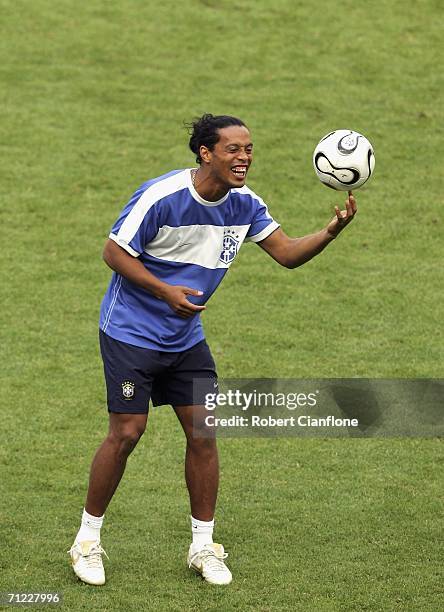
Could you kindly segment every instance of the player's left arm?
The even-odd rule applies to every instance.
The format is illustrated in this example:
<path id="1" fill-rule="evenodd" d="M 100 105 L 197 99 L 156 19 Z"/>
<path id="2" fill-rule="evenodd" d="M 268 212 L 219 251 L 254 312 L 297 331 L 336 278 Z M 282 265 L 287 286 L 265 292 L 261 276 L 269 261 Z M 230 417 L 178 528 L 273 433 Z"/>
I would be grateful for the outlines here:
<path id="1" fill-rule="evenodd" d="M 318 232 L 298 238 L 291 238 L 285 234 L 280 227 L 266 238 L 258 243 L 268 254 L 280 264 L 288 268 L 295 268 L 304 264 L 322 251 L 331 241 L 335 239 L 344 228 L 352 221 L 357 210 L 356 201 L 352 193 L 349 192 L 348 197 L 345 203 L 345 210 L 340 210 L 338 206 L 335 206 L 335 217 L 331 220 L 327 226 Z"/>

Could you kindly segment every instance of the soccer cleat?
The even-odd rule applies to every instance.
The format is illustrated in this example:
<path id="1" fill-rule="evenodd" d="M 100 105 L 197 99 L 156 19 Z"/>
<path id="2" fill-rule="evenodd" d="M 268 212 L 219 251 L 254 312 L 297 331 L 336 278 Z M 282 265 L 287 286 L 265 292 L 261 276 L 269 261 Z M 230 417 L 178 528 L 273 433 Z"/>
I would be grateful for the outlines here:
<path id="1" fill-rule="evenodd" d="M 79 579 L 88 584 L 95 585 L 103 585 L 105 582 L 105 574 L 101 556 L 103 552 L 108 559 L 108 556 L 98 541 L 87 541 L 79 542 L 75 541 L 68 553 L 71 557 L 72 566 L 75 573 Z"/>
<path id="2" fill-rule="evenodd" d="M 193 554 L 191 544 L 188 555 L 188 566 L 201 574 L 204 579 L 211 584 L 220 585 L 228 585 L 232 580 L 232 574 L 223 561 L 229 555 L 224 552 L 224 548 L 221 544 L 214 543 L 208 544 Z"/>

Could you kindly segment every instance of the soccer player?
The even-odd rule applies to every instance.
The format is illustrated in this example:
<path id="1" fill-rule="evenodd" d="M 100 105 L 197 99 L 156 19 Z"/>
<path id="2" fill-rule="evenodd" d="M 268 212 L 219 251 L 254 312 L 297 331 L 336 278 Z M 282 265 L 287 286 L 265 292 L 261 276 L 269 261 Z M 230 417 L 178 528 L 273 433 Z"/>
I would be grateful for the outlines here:
<path id="1" fill-rule="evenodd" d="M 177 170 L 146 182 L 137 189 L 114 224 L 104 249 L 104 260 L 114 272 L 101 306 L 100 343 L 106 381 L 109 418 L 109 433 L 97 451 L 92 463 L 88 491 L 80 528 L 70 552 L 74 572 L 85 583 L 100 585 L 105 583 L 100 532 L 106 510 L 124 472 L 127 459 L 145 430 L 150 398 L 154 406 L 171 404 L 186 435 L 185 477 L 190 499 L 192 539 L 188 554 L 188 565 L 213 584 L 224 585 L 231 582 L 232 576 L 224 561 L 227 555 L 222 545 L 213 542 L 214 517 L 219 477 L 216 437 L 206 430 L 204 400 L 206 385 L 213 393 L 218 381 L 215 364 L 205 339 L 200 316 L 212 294 L 219 285 L 244 241 L 254 241 L 279 264 L 291 269 L 300 266 L 322 251 L 352 220 L 356 212 L 356 202 L 350 191 L 342 212 L 336 205 L 334 218 L 319 232 L 299 238 L 289 238 L 272 217 L 263 201 L 245 183 L 253 157 L 253 145 L 248 127 L 239 118 L 206 114 L 191 124 L 189 146 L 196 157 L 197 167 Z M 196 377 L 203 382 L 200 393 L 193 392 L 193 381 Z"/>

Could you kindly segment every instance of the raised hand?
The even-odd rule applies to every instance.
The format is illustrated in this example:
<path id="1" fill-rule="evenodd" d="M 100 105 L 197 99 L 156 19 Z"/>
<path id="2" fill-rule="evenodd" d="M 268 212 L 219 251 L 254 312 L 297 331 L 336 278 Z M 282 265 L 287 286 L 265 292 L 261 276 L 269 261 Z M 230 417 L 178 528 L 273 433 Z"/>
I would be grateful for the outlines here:
<path id="1" fill-rule="evenodd" d="M 345 210 L 340 210 L 338 206 L 335 206 L 335 211 L 336 215 L 330 222 L 327 227 L 327 230 L 329 234 L 335 237 L 352 221 L 357 211 L 356 201 L 351 191 L 348 192 L 348 197 L 345 202 Z"/>

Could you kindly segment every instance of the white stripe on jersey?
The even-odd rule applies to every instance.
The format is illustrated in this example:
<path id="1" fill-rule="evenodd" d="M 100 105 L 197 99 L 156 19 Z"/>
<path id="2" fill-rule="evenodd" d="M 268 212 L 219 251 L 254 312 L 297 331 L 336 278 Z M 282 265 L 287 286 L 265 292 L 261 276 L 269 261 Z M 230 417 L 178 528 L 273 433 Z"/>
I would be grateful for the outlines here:
<path id="1" fill-rule="evenodd" d="M 128 252 L 128 253 L 134 257 L 139 257 L 140 253 L 139 253 L 126 243 L 126 241 L 119 238 L 117 234 L 109 233 L 109 238 L 115 242 L 122 248 Z"/>
<path id="2" fill-rule="evenodd" d="M 194 264 L 210 269 L 226 268 L 230 267 L 231 263 L 224 263 L 220 258 L 223 249 L 224 227 L 211 225 L 192 225 L 178 227 L 162 226 L 157 235 L 149 244 L 145 250 L 147 254 L 162 260 Z M 263 240 L 281 225 L 274 221 L 253 237 L 246 237 L 250 225 L 236 226 L 230 226 L 231 235 L 237 243 L 237 252 L 244 241 L 258 242 Z M 125 250 L 136 258 L 140 255 L 124 242 L 120 242 L 118 236 L 112 233 L 108 236 Z"/>
<path id="3" fill-rule="evenodd" d="M 117 234 L 117 240 L 113 238 L 119 245 L 128 250 L 127 245 L 133 238 L 143 221 L 145 216 L 150 208 L 160 199 L 176 192 L 188 186 L 188 182 L 189 170 L 175 174 L 148 187 L 133 207 L 122 224 Z M 140 254 L 132 252 L 137 256 Z"/>
<path id="4" fill-rule="evenodd" d="M 122 276 L 119 276 L 118 280 L 114 288 L 114 292 L 111 303 L 105 317 L 105 321 L 103 327 L 103 331 L 106 332 L 106 329 L 109 323 L 112 312 L 114 307 L 121 287 L 122 281 Z"/>
<path id="5" fill-rule="evenodd" d="M 226 228 L 222 226 L 208 225 L 191 225 L 178 227 L 163 226 L 159 231 L 156 237 L 148 244 L 144 252 L 159 259 L 183 263 L 195 264 L 208 269 L 228 268 L 231 263 L 225 263 L 219 259 L 224 248 L 224 238 L 232 239 L 232 246 L 238 251 L 249 229 L 249 225 L 233 226 Z M 229 234 L 224 235 L 225 230 L 229 230 Z"/>
<path id="6" fill-rule="evenodd" d="M 248 237 L 244 240 L 247 242 L 251 241 L 252 242 L 258 242 L 263 240 L 267 237 L 278 228 L 281 227 L 279 226 L 281 225 L 274 221 L 273 220 L 270 224 L 265 227 L 262 231 L 257 234 L 253 236 Z"/>
<path id="7" fill-rule="evenodd" d="M 237 252 L 244 241 L 258 242 L 264 239 L 280 226 L 273 220 L 264 201 L 245 185 L 241 188 L 231 190 L 251 197 L 264 207 L 266 217 L 270 219 L 271 223 L 255 236 L 245 237 L 251 225 L 230 226 L 226 228 L 222 226 L 208 225 L 192 225 L 176 227 L 164 226 L 160 228 L 156 236 L 144 249 L 147 254 L 162 260 L 194 264 L 210 269 L 227 268 L 231 265 L 232 258 L 228 264 L 220 259 L 224 246 L 224 237 L 232 237 Z M 111 233 L 108 237 L 134 257 L 138 257 L 139 253 L 132 248 L 129 244 L 137 232 L 150 208 L 156 204 L 160 199 L 173 194 L 185 188 L 189 188 L 199 202 L 209 204 L 198 195 L 192 188 L 190 170 L 186 169 L 151 185 L 139 198 L 123 222 L 117 234 Z M 217 205 L 228 197 L 229 192 L 222 200 L 211 204 Z M 229 230 L 227 236 L 223 235 L 225 230 Z"/>

